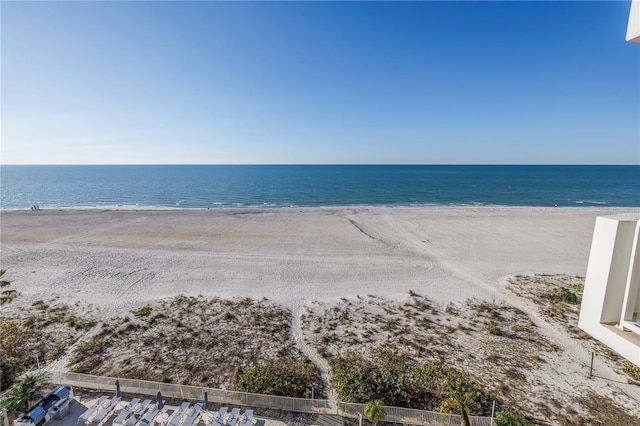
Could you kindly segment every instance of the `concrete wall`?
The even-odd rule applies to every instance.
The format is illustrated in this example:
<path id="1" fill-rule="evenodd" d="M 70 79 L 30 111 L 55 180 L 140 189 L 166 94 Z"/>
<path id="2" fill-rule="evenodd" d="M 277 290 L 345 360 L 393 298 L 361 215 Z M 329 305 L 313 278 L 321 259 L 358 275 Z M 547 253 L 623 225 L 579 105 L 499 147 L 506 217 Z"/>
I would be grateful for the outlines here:
<path id="1" fill-rule="evenodd" d="M 623 303 L 623 309 L 621 321 L 633 322 L 635 326 L 640 328 L 640 315 L 637 314 L 640 310 L 640 283 L 640 256 L 640 222 L 638 222 L 636 227 L 634 241 L 631 246 L 633 250 L 631 254 L 632 264 L 629 271 L 629 275 L 627 281 L 627 287 L 625 290 L 625 299 Z"/>
<path id="2" fill-rule="evenodd" d="M 636 365 L 640 366 L 640 328 L 634 325 L 622 327 L 625 320 L 630 320 L 638 311 L 638 298 L 640 291 L 640 213 L 597 217 L 589 259 L 578 326 L 589 334 L 604 343 Z"/>

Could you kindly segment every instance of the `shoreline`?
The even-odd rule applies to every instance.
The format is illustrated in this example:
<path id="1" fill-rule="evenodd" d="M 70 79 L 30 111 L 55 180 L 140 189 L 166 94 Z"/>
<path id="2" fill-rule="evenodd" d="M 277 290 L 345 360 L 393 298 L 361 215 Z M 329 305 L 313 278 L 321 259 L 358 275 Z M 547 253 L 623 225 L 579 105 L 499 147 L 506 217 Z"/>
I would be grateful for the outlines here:
<path id="1" fill-rule="evenodd" d="M 320 205 L 226 205 L 207 207 L 139 206 L 127 205 L 91 206 L 78 206 L 50 207 L 37 205 L 42 208 L 38 211 L 79 211 L 83 212 L 100 211 L 205 211 L 254 210 L 261 210 L 270 211 L 275 210 L 308 209 L 372 209 L 376 208 L 385 209 L 459 208 L 470 208 L 541 209 L 639 209 L 640 205 L 634 206 L 605 205 L 599 202 L 586 202 L 569 205 L 507 205 L 479 203 L 475 204 L 370 204 Z M 14 208 L 0 208 L 0 214 L 7 213 L 30 211 L 30 207 Z"/>

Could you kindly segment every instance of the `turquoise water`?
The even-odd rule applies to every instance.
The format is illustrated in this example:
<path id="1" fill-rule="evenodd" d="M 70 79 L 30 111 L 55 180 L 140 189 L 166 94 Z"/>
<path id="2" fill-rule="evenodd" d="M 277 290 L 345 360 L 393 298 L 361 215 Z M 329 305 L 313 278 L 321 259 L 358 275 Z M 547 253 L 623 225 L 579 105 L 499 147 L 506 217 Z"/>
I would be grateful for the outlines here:
<path id="1" fill-rule="evenodd" d="M 35 204 L 43 208 L 85 207 L 227 208 L 384 205 L 391 206 L 434 205 L 578 206 L 640 206 L 640 166 L 455 166 L 351 165 L 248 165 L 244 166 L 196 165 L 92 166 L 0 166 L 2 209 L 27 209 Z"/>

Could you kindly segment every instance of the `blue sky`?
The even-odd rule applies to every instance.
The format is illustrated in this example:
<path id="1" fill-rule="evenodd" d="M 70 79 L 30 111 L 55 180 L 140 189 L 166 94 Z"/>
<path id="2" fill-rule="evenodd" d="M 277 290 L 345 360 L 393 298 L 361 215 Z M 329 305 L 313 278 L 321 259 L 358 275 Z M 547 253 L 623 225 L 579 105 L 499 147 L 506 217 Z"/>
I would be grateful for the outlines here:
<path id="1" fill-rule="evenodd" d="M 624 41 L 630 2 L 325 2 L 229 3 L 207 2 L 91 2 L 1 2 L 2 164 L 277 164 L 302 163 L 511 164 L 640 164 L 640 46 Z"/>

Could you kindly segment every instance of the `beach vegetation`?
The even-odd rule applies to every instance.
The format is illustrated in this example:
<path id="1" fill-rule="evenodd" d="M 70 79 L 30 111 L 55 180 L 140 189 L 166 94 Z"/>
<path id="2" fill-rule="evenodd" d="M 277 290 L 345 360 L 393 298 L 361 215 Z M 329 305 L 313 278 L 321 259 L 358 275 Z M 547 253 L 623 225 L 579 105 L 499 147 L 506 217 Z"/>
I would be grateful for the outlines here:
<path id="1" fill-rule="evenodd" d="M 551 297 L 554 300 L 570 304 L 576 304 L 578 301 L 578 296 L 573 291 L 566 287 L 559 287 L 561 288 L 556 288 L 552 290 Z"/>
<path id="2" fill-rule="evenodd" d="M 49 307 L 48 306 L 42 299 L 41 299 L 34 301 L 32 304 L 32 306 L 40 310 L 45 310 Z"/>
<path id="3" fill-rule="evenodd" d="M 133 311 L 134 316 L 140 318 L 149 316 L 152 310 L 152 307 L 148 305 L 144 305 L 146 306 L 141 307 L 138 309 Z"/>
<path id="4" fill-rule="evenodd" d="M 301 358 L 285 358 L 274 362 L 258 365 L 238 374 L 235 386 L 236 390 L 244 392 L 303 398 L 309 397 L 311 390 L 319 380 L 319 373 L 316 366 L 308 360 Z"/>
<path id="5" fill-rule="evenodd" d="M 248 370 L 258 365 L 269 364 L 280 359 L 304 357 L 291 338 L 291 311 L 273 302 L 242 298 L 229 299 L 177 296 L 149 304 L 151 311 L 147 317 L 137 317 L 132 311 L 105 321 L 94 337 L 77 346 L 72 355 L 72 371 L 99 375 L 124 377 L 155 381 L 162 381 L 180 374 L 182 384 L 230 388 L 236 383 L 239 372 Z"/>
<path id="6" fill-rule="evenodd" d="M 331 360 L 333 374 L 331 382 L 337 393 L 339 399 L 346 402 L 363 403 L 379 399 L 391 406 L 398 406 L 468 415 L 485 413 L 491 400 L 479 386 L 462 372 L 437 361 L 420 363 L 415 361 L 407 355 L 387 348 L 378 348 L 370 359 L 358 352 L 350 351 Z"/>
<path id="7" fill-rule="evenodd" d="M 459 315 L 460 312 L 459 311 L 455 306 L 453 303 L 448 303 L 445 309 L 445 312 L 450 315 Z"/>
<path id="8" fill-rule="evenodd" d="M 49 360 L 53 360 L 55 359 L 62 354 L 67 350 L 67 345 L 59 341 L 47 355 L 46 359 Z"/>
<path id="9" fill-rule="evenodd" d="M 6 269 L 0 269 L 0 305 L 12 302 L 18 294 L 16 290 L 10 288 L 11 282 L 3 278 L 6 272 Z"/>
<path id="10" fill-rule="evenodd" d="M 93 336 L 93 337 L 85 341 L 80 342 L 74 349 L 71 356 L 70 364 L 76 364 L 86 360 L 94 356 L 99 354 L 103 351 L 105 344 L 105 338 L 98 336 Z"/>
<path id="11" fill-rule="evenodd" d="M 46 382 L 48 378 L 47 374 L 43 372 L 33 374 L 28 374 L 10 390 L 0 403 L 0 407 L 6 410 L 9 415 L 14 415 L 22 411 L 26 411 L 35 400 L 41 388 Z"/>
<path id="12" fill-rule="evenodd" d="M 57 357 L 76 341 L 86 329 L 95 325 L 95 320 L 86 314 L 80 314 L 68 305 L 62 304 L 46 303 L 42 301 L 36 301 L 36 303 L 22 307 L 19 311 L 14 313 L 9 317 L 0 317 L 0 388 L 4 390 L 13 384 L 24 371 L 33 366 L 38 362 L 42 363 Z"/>
<path id="13" fill-rule="evenodd" d="M 577 398 L 577 402 L 581 403 L 587 410 L 586 418 L 582 416 L 573 419 L 573 424 L 577 424 L 592 425 L 596 424 L 607 425 L 638 425 L 638 416 L 619 405 L 609 397 L 597 394 L 593 392 L 586 392 L 581 397 Z M 593 421 L 597 418 L 597 423 Z"/>
<path id="14" fill-rule="evenodd" d="M 375 425 L 379 422 L 384 420 L 387 415 L 384 405 L 383 400 L 375 400 L 369 401 L 366 405 L 364 409 L 364 413 L 369 421 Z"/>
<path id="15" fill-rule="evenodd" d="M 489 334 L 498 336 L 502 335 L 502 332 L 499 327 L 499 323 L 498 322 L 494 320 L 490 320 L 487 324 L 486 328 Z"/>
<path id="16" fill-rule="evenodd" d="M 639 367 L 632 363 L 628 361 L 624 361 L 622 371 L 628 376 L 632 379 L 636 381 L 640 381 L 640 367 Z"/>
<path id="17" fill-rule="evenodd" d="M 526 381 L 526 377 L 524 373 L 519 369 L 514 367 L 508 367 L 510 368 L 506 368 L 503 372 L 505 376 L 513 381 L 517 381 L 520 382 Z"/>
<path id="18" fill-rule="evenodd" d="M 20 348 L 23 338 L 22 329 L 19 322 L 15 321 L 4 321 L 0 323 L 0 358 L 2 362 L 0 362 L 0 391 L 7 389 L 22 372 L 24 369 L 24 362 Z"/>
<path id="19" fill-rule="evenodd" d="M 494 425 L 499 426 L 534 426 L 534 424 L 519 414 L 514 412 L 506 411 L 501 411 L 503 412 L 498 412 L 494 421 Z"/>

